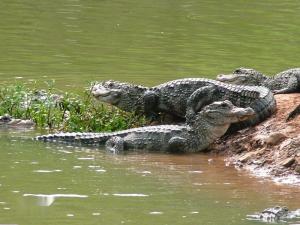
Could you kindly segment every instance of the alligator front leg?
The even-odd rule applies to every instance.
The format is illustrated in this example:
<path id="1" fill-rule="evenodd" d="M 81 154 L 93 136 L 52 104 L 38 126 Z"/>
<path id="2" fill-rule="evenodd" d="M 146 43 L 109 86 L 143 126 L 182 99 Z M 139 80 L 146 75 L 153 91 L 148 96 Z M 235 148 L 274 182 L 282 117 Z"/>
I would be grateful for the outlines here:
<path id="1" fill-rule="evenodd" d="M 193 92 L 193 94 L 188 98 L 187 102 L 187 106 L 186 117 L 187 121 L 189 121 L 193 119 L 196 113 L 200 111 L 203 107 L 213 102 L 217 99 L 218 91 L 216 86 L 212 85 L 208 85 L 200 88 Z"/>
<path id="2" fill-rule="evenodd" d="M 144 111 L 146 115 L 146 117 L 150 119 L 152 121 L 156 121 L 158 117 L 157 110 L 158 98 L 159 98 L 156 92 L 151 90 L 147 90 L 149 91 L 146 91 L 143 97 L 144 107 Z"/>
<path id="3" fill-rule="evenodd" d="M 169 143 L 168 141 L 169 146 L 168 150 L 171 152 L 183 152 L 185 148 L 187 141 L 186 139 L 181 137 L 175 136 L 176 137 L 172 137 L 169 141 Z"/>
<path id="4" fill-rule="evenodd" d="M 124 139 L 120 137 L 111 137 L 110 139 L 106 141 L 105 146 L 106 150 L 114 153 L 117 153 L 124 150 Z"/>

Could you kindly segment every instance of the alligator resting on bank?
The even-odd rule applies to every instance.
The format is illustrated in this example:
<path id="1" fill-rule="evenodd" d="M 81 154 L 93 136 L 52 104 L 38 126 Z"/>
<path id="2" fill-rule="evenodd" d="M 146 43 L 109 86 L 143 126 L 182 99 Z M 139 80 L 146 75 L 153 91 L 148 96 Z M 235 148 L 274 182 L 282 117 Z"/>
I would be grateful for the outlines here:
<path id="1" fill-rule="evenodd" d="M 272 208 L 268 208 L 257 214 L 247 216 L 249 220 L 259 220 L 272 223 L 281 221 L 285 219 L 287 219 L 300 218 L 300 209 L 293 211 L 288 211 L 290 210 L 286 207 L 276 206 Z"/>
<path id="2" fill-rule="evenodd" d="M 192 124 L 178 125 L 166 125 L 150 126 L 125 130 L 124 131 L 100 133 L 63 133 L 44 135 L 34 138 L 38 140 L 54 142 L 62 142 L 82 144 L 105 145 L 107 150 L 115 152 L 132 149 L 140 149 L 152 151 L 189 152 L 194 152 L 203 150 L 218 138 L 224 135 L 231 123 L 245 120 L 255 115 L 255 113 L 250 107 L 246 108 L 240 108 L 235 106 L 228 100 L 220 102 L 215 102 L 206 106 L 199 112 L 194 112 L 190 111 L 190 116 L 193 122 Z"/>
<path id="3" fill-rule="evenodd" d="M 188 110 L 198 111 L 206 105 L 215 101 L 229 100 L 235 105 L 239 107 L 250 107 L 256 112 L 256 116 L 248 120 L 235 124 L 231 126 L 231 131 L 237 130 L 248 126 L 257 124 L 272 114 L 276 109 L 276 105 L 274 97 L 270 90 L 264 87 L 252 86 L 241 86 L 228 84 L 209 79 L 201 78 L 187 78 L 167 82 L 151 88 L 115 81 L 106 81 L 97 84 L 92 87 L 91 91 L 93 95 L 97 100 L 111 104 L 123 110 L 147 115 L 149 117 L 157 118 L 157 115 L 161 113 L 172 116 L 184 122 L 186 114 L 188 120 Z"/>
<path id="4" fill-rule="evenodd" d="M 275 75 L 276 76 L 270 77 L 266 76 L 259 72 L 253 69 L 244 68 L 240 68 L 235 70 L 232 74 L 224 75 L 222 74 L 217 76 L 217 80 L 220 81 L 232 84 L 241 85 L 255 85 L 264 86 L 268 88 L 274 92 L 272 93 L 279 94 L 283 94 L 287 93 L 300 92 L 300 68 L 295 68 L 286 70 Z"/>
<path id="5" fill-rule="evenodd" d="M 5 127 L 22 128 L 27 128 L 35 126 L 35 123 L 31 120 L 16 119 L 7 114 L 0 116 L 0 127 Z"/>

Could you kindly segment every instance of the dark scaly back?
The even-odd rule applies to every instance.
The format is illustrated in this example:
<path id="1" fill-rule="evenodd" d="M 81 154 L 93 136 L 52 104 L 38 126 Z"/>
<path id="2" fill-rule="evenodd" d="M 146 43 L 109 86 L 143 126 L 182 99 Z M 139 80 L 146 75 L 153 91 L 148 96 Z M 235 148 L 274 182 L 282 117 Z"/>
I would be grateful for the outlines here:
<path id="1" fill-rule="evenodd" d="M 202 87 L 212 85 L 218 89 L 217 94 L 212 97 L 214 98 L 206 102 L 206 105 L 214 101 L 230 100 L 235 105 L 241 107 L 250 107 L 258 114 L 252 119 L 233 124 L 230 130 L 232 131 L 244 128 L 248 126 L 254 125 L 262 121 L 274 113 L 276 109 L 276 103 L 273 94 L 268 88 L 260 86 L 247 86 L 227 84 L 222 82 L 204 78 L 187 78 L 172 81 L 156 86 L 156 89 L 160 90 L 160 104 L 165 106 L 165 108 L 174 112 L 179 112 L 179 116 L 184 116 L 186 111 L 187 105 L 186 106 L 187 99 L 193 92 Z"/>
<path id="2" fill-rule="evenodd" d="M 168 113 L 176 115 L 176 116 L 184 118 L 186 113 L 187 105 L 187 99 L 191 96 L 193 92 L 202 87 L 210 85 L 212 80 L 204 78 L 186 78 L 184 79 L 180 79 L 167 82 L 154 87 L 152 88 L 159 91 L 159 108 L 166 111 Z"/>

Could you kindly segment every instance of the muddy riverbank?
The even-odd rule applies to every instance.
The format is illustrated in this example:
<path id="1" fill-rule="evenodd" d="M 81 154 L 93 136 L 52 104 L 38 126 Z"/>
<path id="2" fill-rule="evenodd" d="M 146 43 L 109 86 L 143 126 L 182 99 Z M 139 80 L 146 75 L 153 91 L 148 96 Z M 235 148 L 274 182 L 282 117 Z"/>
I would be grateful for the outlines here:
<path id="1" fill-rule="evenodd" d="M 213 151 L 226 156 L 226 160 L 228 164 L 233 165 L 240 169 L 246 169 L 258 176 L 270 177 L 277 182 L 296 185 L 300 185 L 300 116 L 297 115 L 292 119 L 288 121 L 286 120 L 288 116 L 300 103 L 300 94 L 284 94 L 275 96 L 277 103 L 277 111 L 272 117 L 256 126 L 245 129 L 233 135 L 227 136 L 224 137 L 212 146 Z"/>

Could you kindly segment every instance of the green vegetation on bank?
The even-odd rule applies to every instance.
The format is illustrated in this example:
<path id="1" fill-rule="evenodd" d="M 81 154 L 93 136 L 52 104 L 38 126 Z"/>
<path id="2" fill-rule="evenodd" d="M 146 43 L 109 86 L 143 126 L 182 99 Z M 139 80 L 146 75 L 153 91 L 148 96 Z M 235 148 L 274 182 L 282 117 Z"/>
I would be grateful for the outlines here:
<path id="1" fill-rule="evenodd" d="M 3 86 L 0 87 L 0 115 L 8 114 L 15 118 L 30 119 L 36 123 L 37 128 L 45 128 L 53 130 L 59 130 L 67 132 L 76 131 L 96 132 L 103 131 L 111 131 L 125 129 L 145 125 L 146 121 L 145 118 L 129 113 L 124 112 L 112 107 L 107 106 L 99 103 L 94 100 L 89 90 L 85 90 L 83 94 L 79 95 L 74 93 L 60 91 L 54 87 L 54 82 L 47 82 L 47 88 L 42 90 L 35 87 L 29 87 L 25 84 L 18 84 Z"/>

